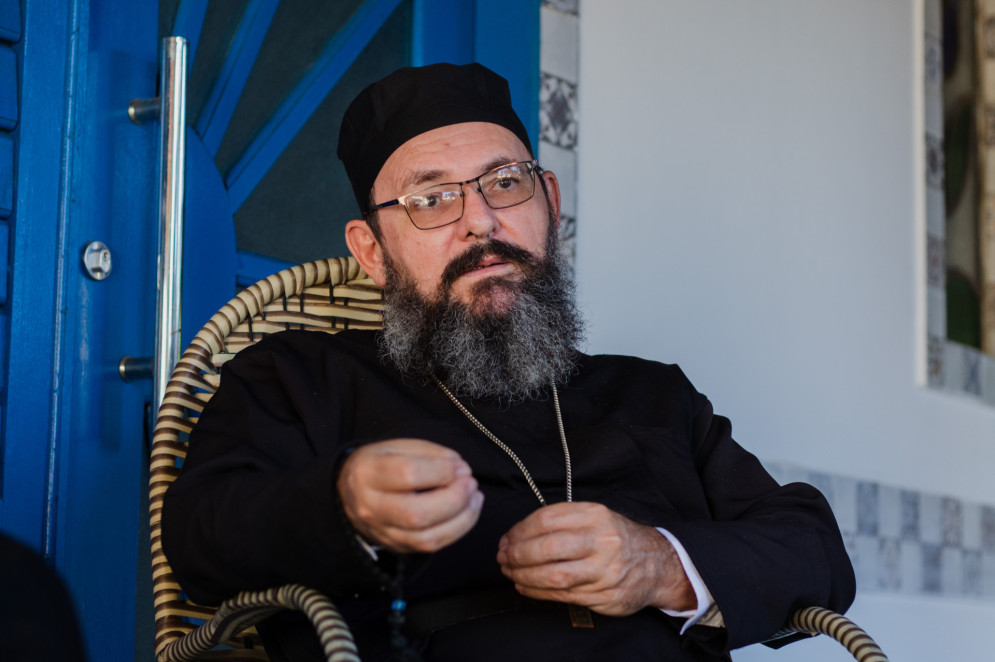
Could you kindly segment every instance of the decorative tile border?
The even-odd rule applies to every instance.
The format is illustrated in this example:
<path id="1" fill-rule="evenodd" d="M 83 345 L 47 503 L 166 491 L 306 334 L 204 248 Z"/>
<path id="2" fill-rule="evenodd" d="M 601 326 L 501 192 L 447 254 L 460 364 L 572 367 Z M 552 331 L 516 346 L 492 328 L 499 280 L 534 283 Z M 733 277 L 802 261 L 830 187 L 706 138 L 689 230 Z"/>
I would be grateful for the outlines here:
<path id="1" fill-rule="evenodd" d="M 577 0 L 543 0 L 541 11 L 540 79 L 539 117 L 540 123 L 539 160 L 542 165 L 557 174 L 560 186 L 562 206 L 560 236 L 561 248 L 573 266 L 576 250 L 576 185 L 578 121 L 577 113 L 579 8 Z"/>
<path id="2" fill-rule="evenodd" d="M 814 485 L 824 494 L 834 510 L 856 573 L 858 590 L 875 592 L 967 598 L 995 601 L 995 505 L 982 504 L 809 470 L 786 464 L 766 463 L 766 467 L 780 484 L 801 481 Z"/>
<path id="3" fill-rule="evenodd" d="M 577 85 L 548 73 L 541 72 L 540 113 L 541 140 L 569 150 L 574 150 L 577 142 Z"/>

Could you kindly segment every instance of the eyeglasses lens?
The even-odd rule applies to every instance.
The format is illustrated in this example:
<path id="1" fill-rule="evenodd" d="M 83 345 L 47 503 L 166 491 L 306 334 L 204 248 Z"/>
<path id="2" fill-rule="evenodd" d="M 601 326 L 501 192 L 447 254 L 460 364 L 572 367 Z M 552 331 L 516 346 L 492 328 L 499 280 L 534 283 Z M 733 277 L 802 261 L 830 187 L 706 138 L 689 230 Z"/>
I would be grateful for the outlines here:
<path id="1" fill-rule="evenodd" d="M 461 218 L 463 211 L 463 196 L 460 184 L 444 184 L 409 195 L 405 201 L 405 206 L 413 224 L 422 229 L 429 229 L 450 224 Z M 535 182 L 530 162 L 521 162 L 500 167 L 477 178 L 478 189 L 487 204 L 494 209 L 501 209 L 524 203 L 534 195 Z M 464 185 L 473 185 L 472 181 Z"/>

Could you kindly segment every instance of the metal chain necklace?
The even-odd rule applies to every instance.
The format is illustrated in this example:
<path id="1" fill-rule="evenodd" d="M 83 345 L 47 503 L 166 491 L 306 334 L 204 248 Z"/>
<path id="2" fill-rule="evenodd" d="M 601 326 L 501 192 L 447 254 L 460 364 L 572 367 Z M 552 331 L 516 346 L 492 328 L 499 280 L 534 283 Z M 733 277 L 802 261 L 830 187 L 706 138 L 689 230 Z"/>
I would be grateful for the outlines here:
<path id="1" fill-rule="evenodd" d="M 510 447 L 509 447 L 483 425 L 455 396 L 438 378 L 433 375 L 433 379 L 442 391 L 465 416 L 486 436 L 507 454 L 518 467 L 524 476 L 528 484 L 543 506 L 548 505 L 532 477 L 523 463 Z M 555 383 L 551 384 L 554 406 L 559 434 L 563 450 L 566 474 L 566 502 L 572 502 L 572 468 L 569 450 L 562 420 L 562 416 Z"/>
<path id="2" fill-rule="evenodd" d="M 442 391 L 465 416 L 486 436 L 506 453 L 518 467 L 542 506 L 546 507 L 547 503 L 524 464 L 512 450 L 495 435 L 486 428 L 452 393 L 434 374 L 433 379 Z M 557 391 L 555 383 L 551 383 L 555 413 L 564 456 L 566 477 L 566 502 L 572 502 L 572 468 L 569 450 L 565 434 Z M 593 617 L 589 608 L 574 604 L 567 604 L 571 624 L 575 628 L 594 628 Z"/>

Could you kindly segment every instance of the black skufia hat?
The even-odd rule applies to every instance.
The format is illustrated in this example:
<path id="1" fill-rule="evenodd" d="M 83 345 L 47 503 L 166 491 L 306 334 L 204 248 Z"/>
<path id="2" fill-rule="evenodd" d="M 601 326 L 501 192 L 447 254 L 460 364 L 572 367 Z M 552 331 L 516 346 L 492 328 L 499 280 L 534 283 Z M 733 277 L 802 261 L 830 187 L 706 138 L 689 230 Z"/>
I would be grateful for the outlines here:
<path id="1" fill-rule="evenodd" d="M 508 83 L 504 78 L 479 63 L 464 65 L 438 64 L 414 68 L 403 68 L 368 86 L 355 98 L 346 111 L 341 124 L 337 154 L 344 164 L 360 209 L 364 216 L 369 212 L 369 195 L 375 180 L 384 164 L 393 152 L 409 139 L 436 128 L 467 122 L 488 122 L 507 128 L 521 140 L 530 154 L 534 154 L 525 127 L 512 108 Z"/>

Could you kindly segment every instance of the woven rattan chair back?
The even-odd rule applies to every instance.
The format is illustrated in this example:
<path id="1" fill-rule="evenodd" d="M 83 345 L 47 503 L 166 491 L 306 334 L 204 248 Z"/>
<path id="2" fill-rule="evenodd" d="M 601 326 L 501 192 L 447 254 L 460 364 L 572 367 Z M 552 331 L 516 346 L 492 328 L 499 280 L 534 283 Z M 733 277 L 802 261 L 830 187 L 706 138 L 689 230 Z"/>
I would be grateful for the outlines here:
<path id="1" fill-rule="evenodd" d="M 213 316 L 197 334 L 178 362 L 167 385 L 155 426 L 151 453 L 150 510 L 154 605 L 156 626 L 155 641 L 157 660 L 175 659 L 170 645 L 215 615 L 215 609 L 192 604 L 184 599 L 161 547 L 161 511 L 165 492 L 177 476 L 187 448 L 187 436 L 197 422 L 199 415 L 218 387 L 220 366 L 238 352 L 270 334 L 289 329 L 303 329 L 334 333 L 347 328 L 378 329 L 381 325 L 381 292 L 352 258 L 332 258 L 291 267 L 258 282 L 242 291 Z M 266 660 L 265 654 L 257 648 L 258 642 L 251 632 L 247 635 L 235 633 L 224 642 L 235 650 L 210 653 L 210 659 Z"/>

